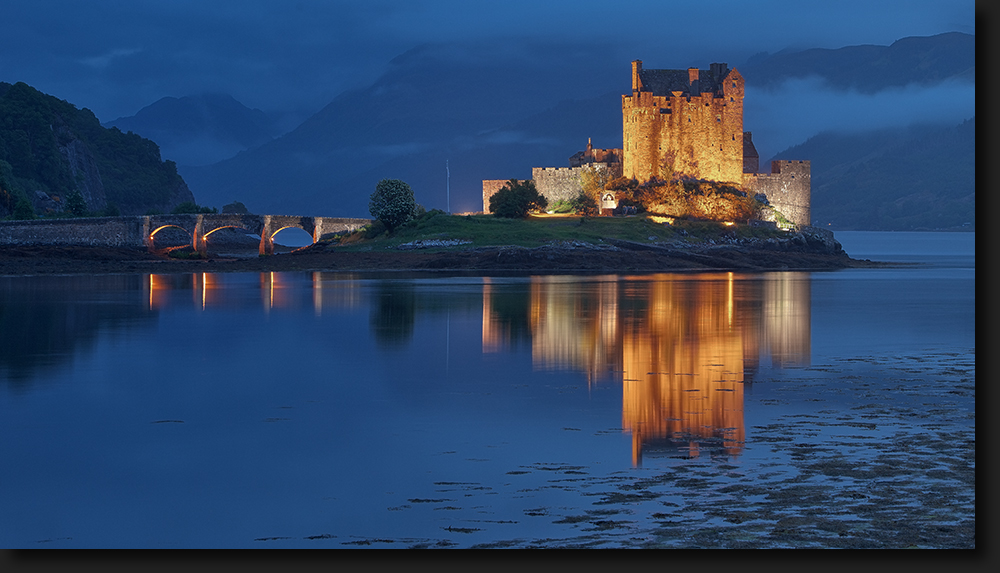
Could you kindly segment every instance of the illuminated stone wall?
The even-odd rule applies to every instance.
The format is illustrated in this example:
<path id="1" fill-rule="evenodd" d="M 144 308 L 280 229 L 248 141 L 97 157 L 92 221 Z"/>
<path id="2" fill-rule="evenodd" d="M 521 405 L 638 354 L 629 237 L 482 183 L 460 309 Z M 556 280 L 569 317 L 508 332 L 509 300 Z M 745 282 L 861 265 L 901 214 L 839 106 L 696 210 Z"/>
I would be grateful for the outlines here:
<path id="1" fill-rule="evenodd" d="M 712 64 L 710 70 L 643 70 L 641 60 L 632 62 L 632 94 L 622 96 L 623 132 L 623 176 L 643 182 L 653 178 L 670 179 L 675 173 L 690 177 L 738 184 L 742 182 L 743 164 L 743 112 L 744 80 L 736 69 L 729 70 L 725 64 Z"/>
<path id="2" fill-rule="evenodd" d="M 759 193 L 765 194 L 770 204 L 788 220 L 798 226 L 809 226 L 811 219 L 811 161 L 797 160 L 780 160 L 771 162 L 771 173 L 744 173 L 743 185 L 751 195 Z"/>
<path id="3" fill-rule="evenodd" d="M 533 168 L 532 174 L 537 190 L 551 202 L 573 199 L 580 192 L 579 170 L 583 164 L 604 165 L 616 174 L 643 182 L 653 179 L 667 180 L 681 176 L 742 186 L 752 194 L 763 193 L 771 204 L 789 221 L 797 226 L 808 226 L 811 220 L 811 186 L 809 161 L 772 161 L 771 173 L 757 173 L 760 159 L 749 132 L 743 132 L 744 80 L 739 71 L 721 63 L 712 63 L 707 71 L 691 67 L 687 70 L 643 69 L 640 59 L 632 62 L 632 95 L 622 95 L 623 149 L 595 149 L 588 140 L 587 150 L 571 156 L 569 168 Z M 489 214 L 488 199 L 507 181 L 486 179 L 483 183 L 483 211 Z"/>
<path id="4" fill-rule="evenodd" d="M 557 201 L 570 201 L 579 195 L 582 190 L 581 175 L 585 167 L 550 168 L 534 167 L 532 171 L 532 178 L 539 193 L 545 197 L 551 205 Z"/>
<path id="5" fill-rule="evenodd" d="M 491 213 L 489 206 L 490 198 L 508 183 L 511 179 L 506 179 L 504 180 L 483 180 L 483 213 L 487 214 Z"/>

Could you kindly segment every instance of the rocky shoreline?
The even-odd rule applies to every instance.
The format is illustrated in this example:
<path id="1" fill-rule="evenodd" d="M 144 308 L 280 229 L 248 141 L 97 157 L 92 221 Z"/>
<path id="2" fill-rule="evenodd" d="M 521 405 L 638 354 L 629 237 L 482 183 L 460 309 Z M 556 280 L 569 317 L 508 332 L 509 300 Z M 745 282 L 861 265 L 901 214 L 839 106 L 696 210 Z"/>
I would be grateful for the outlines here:
<path id="1" fill-rule="evenodd" d="M 8 246 L 0 249 L 0 276 L 63 274 L 337 271 L 351 272 L 412 271 L 464 271 L 477 274 L 502 273 L 614 273 L 626 272 L 824 270 L 858 267 L 881 267 L 889 264 L 850 258 L 828 231 L 824 233 L 799 232 L 782 239 L 726 239 L 695 242 L 644 243 L 611 239 L 595 244 L 576 241 L 562 241 L 531 248 L 514 246 L 469 247 L 465 246 L 410 245 L 401 249 L 381 251 L 350 250 L 325 243 L 263 257 L 247 246 L 210 251 L 207 259 L 178 259 L 138 249 L 76 246 Z"/>

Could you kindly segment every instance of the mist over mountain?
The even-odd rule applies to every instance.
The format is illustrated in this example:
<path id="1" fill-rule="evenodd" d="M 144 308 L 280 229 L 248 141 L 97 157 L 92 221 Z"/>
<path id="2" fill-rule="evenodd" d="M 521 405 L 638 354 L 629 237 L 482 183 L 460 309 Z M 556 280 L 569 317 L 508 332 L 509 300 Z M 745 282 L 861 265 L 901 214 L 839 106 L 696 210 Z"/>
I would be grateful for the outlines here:
<path id="1" fill-rule="evenodd" d="M 975 117 L 955 126 L 917 125 L 904 128 L 886 129 L 860 134 L 823 133 L 778 154 L 774 159 L 811 158 L 812 176 L 812 219 L 816 224 L 840 230 L 975 230 Z"/>
<path id="2" fill-rule="evenodd" d="M 508 177 L 530 177 L 530 167 L 545 159 L 536 153 L 557 153 L 560 167 L 578 149 L 586 145 L 585 140 L 565 146 L 566 134 L 542 132 L 531 126 L 530 134 L 518 126 L 533 116 L 566 104 L 566 100 L 583 100 L 629 88 L 629 63 L 597 46 L 501 46 L 427 45 L 410 50 L 392 61 L 387 73 L 366 89 L 345 92 L 296 129 L 270 143 L 209 167 L 183 169 L 183 174 L 198 191 L 199 201 L 210 204 L 241 200 L 251 209 L 359 216 L 367 216 L 368 197 L 380 178 L 403 178 L 415 189 L 418 201 L 429 207 L 446 207 L 445 161 L 452 156 L 451 198 L 463 197 L 468 209 L 481 209 L 481 181 L 492 165 L 521 166 Z M 598 112 L 620 116 L 620 100 L 610 99 L 609 109 Z M 528 163 L 520 164 L 501 156 L 512 150 Z M 583 134 L 591 121 L 588 114 L 576 117 Z M 603 146 L 619 146 L 621 138 L 619 123 L 616 139 Z"/>
<path id="3" fill-rule="evenodd" d="M 866 45 L 850 46 L 837 49 L 811 49 L 800 51 L 780 52 L 775 54 L 759 53 L 738 66 L 748 85 L 764 88 L 775 88 L 788 79 L 819 76 L 832 88 L 871 94 L 890 88 L 917 85 L 929 86 L 953 79 L 974 82 L 975 68 L 975 36 L 957 32 L 951 32 L 928 37 L 909 37 L 900 39 L 889 46 Z"/>
<path id="4" fill-rule="evenodd" d="M 498 45 L 436 44 L 417 47 L 392 60 L 387 72 L 367 88 L 344 92 L 290 133 L 213 165 L 178 167 L 202 204 L 222 205 L 238 199 L 257 212 L 368 217 L 367 199 L 380 178 L 401 178 L 412 185 L 418 202 L 429 208 L 449 208 L 455 212 L 481 209 L 482 179 L 529 178 L 533 166 L 561 167 L 592 138 L 595 148 L 621 147 L 621 95 L 630 93 L 630 60 L 641 59 L 650 67 L 687 67 L 690 63 L 655 60 L 649 54 L 621 54 L 609 46 L 544 45 L 512 47 Z M 780 157 L 812 160 L 814 215 L 824 214 L 827 193 L 840 191 L 836 179 L 856 172 L 825 168 L 827 155 L 861 153 L 855 140 L 873 129 L 892 130 L 919 123 L 951 127 L 974 114 L 974 36 L 955 33 L 922 38 L 905 38 L 887 46 L 855 46 L 834 50 L 808 50 L 756 56 L 738 68 L 747 80 L 744 129 L 751 131 L 763 159 L 785 148 Z M 902 180 L 881 174 L 892 162 L 872 162 L 864 168 L 884 184 L 870 191 L 899 199 Z M 902 160 L 921 137 L 891 138 L 893 152 Z M 830 144 L 795 148 L 821 132 Z M 846 202 L 842 209 L 864 210 L 868 204 Z M 974 132 L 962 149 L 974 148 Z M 883 217 L 875 226 L 896 219 Z M 954 137 L 970 137 L 964 130 Z M 836 165 L 855 164 L 844 159 Z"/>
<path id="5" fill-rule="evenodd" d="M 258 109 L 249 109 L 228 94 L 202 94 L 178 98 L 165 97 L 138 111 L 135 115 L 121 118 L 105 123 L 104 127 L 116 127 L 125 132 L 132 132 L 157 142 L 160 147 L 162 156 L 182 165 L 206 165 L 230 158 L 241 151 L 259 146 L 282 134 L 277 121 Z"/>

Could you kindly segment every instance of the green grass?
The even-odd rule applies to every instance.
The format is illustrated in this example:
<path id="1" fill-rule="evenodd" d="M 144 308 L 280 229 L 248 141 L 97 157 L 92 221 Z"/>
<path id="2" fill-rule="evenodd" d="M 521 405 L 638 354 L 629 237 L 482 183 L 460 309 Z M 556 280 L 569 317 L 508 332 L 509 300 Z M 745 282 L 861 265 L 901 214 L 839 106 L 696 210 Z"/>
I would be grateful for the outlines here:
<path id="1" fill-rule="evenodd" d="M 675 240 L 700 243 L 727 233 L 734 233 L 740 237 L 761 237 L 784 236 L 783 232 L 771 229 L 741 225 L 726 226 L 717 222 L 677 220 L 672 224 L 657 223 L 642 215 L 631 217 L 531 216 L 526 219 L 507 219 L 486 215 L 453 216 L 437 211 L 430 211 L 422 217 L 411 221 L 389 233 L 384 232 L 378 222 L 371 228 L 323 242 L 338 244 L 345 250 L 387 250 L 417 240 L 450 239 L 471 241 L 471 247 L 511 245 L 533 247 L 556 241 L 579 241 L 597 243 L 609 238 L 646 243 Z"/>

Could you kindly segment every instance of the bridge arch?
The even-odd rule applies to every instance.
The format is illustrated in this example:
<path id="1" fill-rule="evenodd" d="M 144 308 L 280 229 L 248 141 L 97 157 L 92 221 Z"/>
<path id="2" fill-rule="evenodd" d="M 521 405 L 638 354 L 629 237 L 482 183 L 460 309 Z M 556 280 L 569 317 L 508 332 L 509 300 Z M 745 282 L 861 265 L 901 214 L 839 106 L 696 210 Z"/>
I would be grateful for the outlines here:
<path id="1" fill-rule="evenodd" d="M 274 225 L 270 234 L 271 241 L 277 243 L 295 248 L 307 246 L 318 241 L 314 231 L 310 232 L 301 225 Z"/>
<path id="2" fill-rule="evenodd" d="M 259 233 L 254 233 L 250 230 L 242 226 L 232 225 L 224 225 L 215 228 L 209 231 L 204 233 L 203 235 L 207 240 L 207 237 L 220 230 L 229 228 L 233 229 L 237 229 L 246 231 L 249 233 L 257 234 Z"/>
<path id="3" fill-rule="evenodd" d="M 155 236 L 163 230 L 172 228 L 181 230 L 189 239 L 192 237 L 192 231 L 184 227 L 184 226 L 172 223 L 167 223 L 158 226 L 148 233 L 148 245 L 151 250 L 155 248 Z"/>

